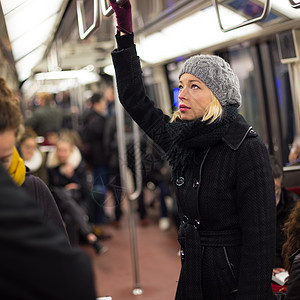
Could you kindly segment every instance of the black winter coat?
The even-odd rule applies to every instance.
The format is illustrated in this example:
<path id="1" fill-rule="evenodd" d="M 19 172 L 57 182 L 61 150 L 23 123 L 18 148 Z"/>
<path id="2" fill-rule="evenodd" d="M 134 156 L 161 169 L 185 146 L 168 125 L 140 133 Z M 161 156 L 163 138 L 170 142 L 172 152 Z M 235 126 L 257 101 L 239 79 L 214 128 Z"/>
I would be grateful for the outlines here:
<path id="1" fill-rule="evenodd" d="M 33 175 L 29 174 L 27 169 L 25 180 L 22 186 L 23 189 L 33 197 L 36 202 L 38 206 L 42 211 L 42 214 L 46 221 L 48 221 L 54 225 L 58 228 L 68 237 L 64 223 L 61 215 L 54 198 L 53 197 L 51 192 L 45 183 L 39 178 Z"/>
<path id="2" fill-rule="evenodd" d="M 275 203 L 274 182 L 266 148 L 260 139 L 240 114 L 232 123 L 226 135 L 214 146 L 204 153 L 199 151 L 194 163 L 179 178 L 175 179 L 175 185 L 180 218 L 182 223 L 179 229 L 178 238 L 182 248 L 182 268 L 176 296 L 176 300 L 196 300 L 205 299 L 209 300 L 242 299 L 272 299 L 271 280 L 275 249 L 275 220 L 276 216 Z M 123 40 L 118 40 L 119 49 L 112 51 L 112 56 L 116 72 L 119 97 L 124 107 L 139 125 L 163 150 L 167 151 L 171 144 L 171 138 L 166 129 L 166 125 L 171 119 L 161 111 L 156 108 L 146 95 L 143 85 L 140 63 L 134 46 L 123 47 Z"/>
<path id="3" fill-rule="evenodd" d="M 104 146 L 104 133 L 106 121 L 106 117 L 102 116 L 92 109 L 89 113 L 85 118 L 85 120 L 81 134 L 83 143 L 83 154 L 85 161 L 89 164 L 94 168 L 105 166 L 107 166 L 107 159 L 106 152 Z"/>
<path id="4" fill-rule="evenodd" d="M 74 170 L 74 174 L 70 177 L 67 177 L 61 173 L 60 169 L 60 165 L 53 168 L 48 168 L 49 186 L 51 190 L 54 187 L 64 187 L 70 183 L 74 183 L 78 184 L 78 189 L 73 193 L 74 201 L 75 199 L 78 203 L 83 205 L 84 207 L 86 203 L 87 203 L 90 191 L 88 185 L 87 180 L 85 163 L 82 160 Z"/>
<path id="5" fill-rule="evenodd" d="M 46 223 L 34 200 L 22 189 L 16 186 L 12 181 L 7 172 L 0 162 L 0 254 L 0 263 L 1 267 L 0 276 L 0 299 L 13 300 L 17 299 L 28 300 L 52 300 L 56 299 L 89 300 L 95 300 L 96 296 L 94 284 L 93 269 L 89 256 L 80 250 L 75 248 L 71 248 L 64 235 L 53 227 Z"/>

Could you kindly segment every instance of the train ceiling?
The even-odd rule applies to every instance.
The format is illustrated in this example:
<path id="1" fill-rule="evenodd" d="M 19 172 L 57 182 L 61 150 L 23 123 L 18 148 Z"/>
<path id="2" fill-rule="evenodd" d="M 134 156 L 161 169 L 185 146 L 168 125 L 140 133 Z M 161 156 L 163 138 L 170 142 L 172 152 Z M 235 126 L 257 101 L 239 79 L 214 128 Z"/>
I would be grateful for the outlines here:
<path id="1" fill-rule="evenodd" d="M 102 16 L 102 22 L 100 28 L 87 38 L 83 40 L 79 38 L 76 9 L 76 0 L 1 0 L 1 5 L 11 46 L 12 54 L 20 83 L 36 72 L 60 70 L 80 69 L 92 64 L 98 69 L 110 64 L 110 52 L 114 46 L 114 18 Z M 224 33 L 219 28 L 215 11 L 210 0 L 132 0 L 135 34 L 139 54 L 144 61 L 150 63 L 157 63 L 203 49 L 212 46 L 217 43 L 224 42 L 238 38 L 242 31 L 244 36 L 246 30 L 250 34 L 271 26 L 275 22 L 286 22 L 300 18 L 300 11 L 291 7 L 289 0 L 272 0 L 271 20 L 252 25 L 230 32 Z M 223 17 L 227 16 L 231 20 L 238 22 L 243 21 L 243 17 L 234 10 L 235 0 L 221 0 Z M 87 25 L 92 21 L 94 0 L 83 0 Z M 264 0 L 248 0 L 258 5 L 264 3 Z"/>

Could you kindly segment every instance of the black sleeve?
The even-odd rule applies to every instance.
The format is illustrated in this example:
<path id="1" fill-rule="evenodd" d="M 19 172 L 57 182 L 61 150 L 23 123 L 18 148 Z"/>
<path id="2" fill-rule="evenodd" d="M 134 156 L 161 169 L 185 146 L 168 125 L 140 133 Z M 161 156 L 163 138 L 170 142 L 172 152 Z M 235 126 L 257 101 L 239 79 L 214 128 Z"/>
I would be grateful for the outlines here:
<path id="1" fill-rule="evenodd" d="M 124 49 L 129 48 L 134 45 L 134 34 L 121 35 L 117 34 L 116 37 L 117 44 L 118 50 L 120 50 Z"/>
<path id="2" fill-rule="evenodd" d="M 145 91 L 139 57 L 137 55 L 135 45 L 133 45 L 128 48 L 120 50 L 116 49 L 111 53 L 116 75 L 119 100 L 129 114 L 134 120 L 145 132 L 152 139 L 166 152 L 170 146 L 171 142 L 171 138 L 167 130 L 166 125 L 170 120 L 169 116 L 165 114 L 162 110 L 157 108 L 152 100 L 150 100 Z"/>
<path id="3" fill-rule="evenodd" d="M 24 183 L 22 186 L 34 199 L 36 203 L 41 210 L 44 218 L 59 229 L 68 237 L 64 223 L 59 210 L 50 190 L 44 182 L 39 178 L 35 176 L 31 175 L 27 175 Z"/>

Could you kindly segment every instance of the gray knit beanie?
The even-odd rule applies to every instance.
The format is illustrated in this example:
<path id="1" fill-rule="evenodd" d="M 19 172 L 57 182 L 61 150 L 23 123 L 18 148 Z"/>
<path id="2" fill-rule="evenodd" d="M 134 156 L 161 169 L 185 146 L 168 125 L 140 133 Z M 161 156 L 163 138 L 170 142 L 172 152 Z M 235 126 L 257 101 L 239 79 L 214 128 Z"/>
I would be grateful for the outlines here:
<path id="1" fill-rule="evenodd" d="M 233 71 L 228 63 L 220 57 L 213 55 L 196 55 L 185 61 L 179 74 L 179 79 L 183 73 L 187 73 L 192 74 L 203 82 L 212 92 L 220 102 L 221 106 L 232 105 L 239 107 L 241 104 L 241 98 L 239 82 L 238 78 Z"/>

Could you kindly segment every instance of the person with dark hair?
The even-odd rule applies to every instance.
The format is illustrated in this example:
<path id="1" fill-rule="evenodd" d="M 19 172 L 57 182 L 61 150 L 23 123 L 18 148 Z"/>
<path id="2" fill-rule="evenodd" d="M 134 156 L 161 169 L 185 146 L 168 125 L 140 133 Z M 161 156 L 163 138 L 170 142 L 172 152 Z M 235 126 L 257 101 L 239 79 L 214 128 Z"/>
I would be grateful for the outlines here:
<path id="1" fill-rule="evenodd" d="M 278 161 L 274 155 L 270 155 L 270 160 L 275 186 L 276 211 L 277 212 L 276 217 L 277 215 L 276 222 L 276 255 L 275 264 L 273 270 L 274 274 L 285 271 L 283 265 L 282 254 L 282 246 L 285 240 L 284 234 L 282 228 L 290 213 L 294 206 L 298 202 L 299 198 L 296 194 L 292 192 L 287 190 L 282 184 L 283 180 L 283 169 Z"/>
<path id="2" fill-rule="evenodd" d="M 116 17 L 117 25 L 117 48 L 111 52 L 115 69 L 119 98 L 126 110 L 139 125 L 164 151 L 172 168 L 172 178 L 175 188 L 179 214 L 181 222 L 178 234 L 178 239 L 181 246 L 181 256 L 182 266 L 175 299 L 179 300 L 244 299 L 273 299 L 271 283 L 275 249 L 275 225 L 276 221 L 274 183 L 267 150 L 259 136 L 238 112 L 241 102 L 239 81 L 228 63 L 220 57 L 213 55 L 196 55 L 185 61 L 179 73 L 179 109 L 171 118 L 155 107 L 153 102 L 147 97 L 143 83 L 142 72 L 134 41 L 130 0 L 121 7 L 114 0 L 109 0 Z"/>
<path id="3" fill-rule="evenodd" d="M 288 270 L 289 274 L 287 285 L 287 290 L 285 300 L 296 300 L 300 299 L 300 201 L 298 201 L 291 212 L 283 228 L 286 239 L 285 243 L 283 244 L 282 251 L 283 260 L 285 268 Z"/>
<path id="4" fill-rule="evenodd" d="M 32 128 L 39 136 L 45 136 L 47 132 L 52 131 L 59 131 L 62 127 L 65 114 L 63 110 L 56 107 L 56 105 L 53 99 L 53 95 L 46 92 L 42 92 L 37 94 L 36 98 L 39 106 L 34 111 L 31 117 L 25 120 L 25 125 Z"/>
<path id="5" fill-rule="evenodd" d="M 94 93 L 90 99 L 92 106 L 90 113 L 86 115 L 85 119 L 83 122 L 83 126 L 81 134 L 83 144 L 82 151 L 87 167 L 91 169 L 93 173 L 93 186 L 91 194 L 90 209 L 90 221 L 95 224 L 95 233 L 101 236 L 101 225 L 106 224 L 105 202 L 108 180 L 108 164 L 107 153 L 105 149 L 104 135 L 107 117 L 106 114 L 107 102 L 103 95 L 99 93 Z"/>

